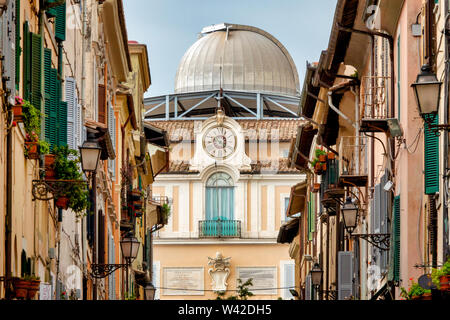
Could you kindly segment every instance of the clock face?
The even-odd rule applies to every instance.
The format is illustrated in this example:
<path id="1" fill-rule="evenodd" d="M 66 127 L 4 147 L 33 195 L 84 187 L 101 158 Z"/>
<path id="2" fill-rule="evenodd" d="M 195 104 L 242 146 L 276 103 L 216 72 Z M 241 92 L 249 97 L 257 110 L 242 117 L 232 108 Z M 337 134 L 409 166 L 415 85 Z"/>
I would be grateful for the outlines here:
<path id="1" fill-rule="evenodd" d="M 226 159 L 234 153 L 236 149 L 237 139 L 235 134 L 230 128 L 222 126 L 217 126 L 208 130 L 205 134 L 203 140 L 203 146 L 208 155 L 216 159 Z"/>

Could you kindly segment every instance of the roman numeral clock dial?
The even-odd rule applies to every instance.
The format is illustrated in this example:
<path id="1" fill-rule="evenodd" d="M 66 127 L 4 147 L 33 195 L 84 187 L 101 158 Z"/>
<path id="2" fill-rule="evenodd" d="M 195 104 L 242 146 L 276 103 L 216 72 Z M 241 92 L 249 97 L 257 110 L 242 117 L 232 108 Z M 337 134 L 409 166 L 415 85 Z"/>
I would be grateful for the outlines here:
<path id="1" fill-rule="evenodd" d="M 217 126 L 208 130 L 205 134 L 203 140 L 203 147 L 207 154 L 211 157 L 215 159 L 225 160 L 229 157 L 235 152 L 236 148 L 237 139 L 235 134 L 230 128 L 222 126 Z"/>

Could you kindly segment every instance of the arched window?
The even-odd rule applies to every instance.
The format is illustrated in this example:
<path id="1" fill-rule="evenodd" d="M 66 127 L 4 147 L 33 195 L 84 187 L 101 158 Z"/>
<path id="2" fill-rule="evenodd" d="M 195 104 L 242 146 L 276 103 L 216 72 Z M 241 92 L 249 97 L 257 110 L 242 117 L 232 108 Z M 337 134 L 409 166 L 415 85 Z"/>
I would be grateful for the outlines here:
<path id="1" fill-rule="evenodd" d="M 234 219 L 234 185 L 231 176 L 223 172 L 214 173 L 207 181 L 206 186 L 206 220 L 220 220 L 225 221 Z"/>

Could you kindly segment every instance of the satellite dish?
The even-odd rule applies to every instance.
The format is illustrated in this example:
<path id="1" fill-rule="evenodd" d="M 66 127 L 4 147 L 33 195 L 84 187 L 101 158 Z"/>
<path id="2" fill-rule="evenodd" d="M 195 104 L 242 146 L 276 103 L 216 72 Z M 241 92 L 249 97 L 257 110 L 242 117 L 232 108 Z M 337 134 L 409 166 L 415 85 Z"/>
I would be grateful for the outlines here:
<path id="1" fill-rule="evenodd" d="M 418 282 L 419 286 L 426 290 L 435 289 L 436 289 L 436 285 L 432 282 L 431 274 L 426 274 L 419 277 Z"/>

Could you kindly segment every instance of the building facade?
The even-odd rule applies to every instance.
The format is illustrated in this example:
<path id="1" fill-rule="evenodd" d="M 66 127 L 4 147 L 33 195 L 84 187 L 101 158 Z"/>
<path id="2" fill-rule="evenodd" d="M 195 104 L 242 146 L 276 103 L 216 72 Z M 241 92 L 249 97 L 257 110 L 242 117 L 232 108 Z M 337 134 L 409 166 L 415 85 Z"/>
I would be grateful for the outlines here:
<path id="1" fill-rule="evenodd" d="M 294 263 L 287 253 L 287 247 L 276 243 L 278 230 L 287 219 L 285 214 L 292 184 L 305 179 L 296 169 L 287 168 L 287 159 L 291 140 L 302 122 L 294 112 L 298 99 L 296 92 L 298 85 L 297 71 L 288 52 L 273 36 L 257 28 L 239 25 L 222 24 L 204 28 L 201 37 L 185 54 L 180 63 L 175 82 L 175 94 L 145 99 L 147 123 L 165 130 L 170 141 L 170 169 L 157 177 L 153 185 L 153 195 L 168 197 L 171 211 L 167 226 L 157 232 L 153 240 L 153 283 L 162 289 L 157 291 L 158 299 L 215 299 L 218 292 L 225 292 L 225 297 L 237 295 L 238 279 L 245 281 L 252 277 L 254 285 L 249 288 L 256 299 L 293 298 L 287 288 L 293 286 Z"/>
<path id="2" fill-rule="evenodd" d="M 299 130 L 297 139 L 292 145 L 291 164 L 308 174 L 308 183 L 302 190 L 307 200 L 292 198 L 303 211 L 298 235 L 291 243 L 291 247 L 299 247 L 297 285 L 303 287 L 301 299 L 379 299 L 392 300 L 401 298 L 401 288 L 409 289 L 413 282 L 445 263 L 448 255 L 448 233 L 446 195 L 447 177 L 442 168 L 447 161 L 447 132 L 439 137 L 419 113 L 413 87 L 423 65 L 429 65 L 444 87 L 448 86 L 444 58 L 447 51 L 447 39 L 437 31 L 444 28 L 443 17 L 449 8 L 446 1 L 338 1 L 328 48 L 322 52 L 318 63 L 308 64 L 299 112 L 310 123 Z M 358 209 L 358 220 L 355 228 L 349 228 L 344 220 L 344 210 L 349 203 Z M 448 104 L 447 88 L 441 91 L 439 116 L 434 124 L 445 124 Z M 323 161 L 328 167 L 324 170 L 314 169 L 317 148 L 332 157 Z M 323 274 L 320 285 L 313 285 L 311 271 L 316 263 Z"/>

